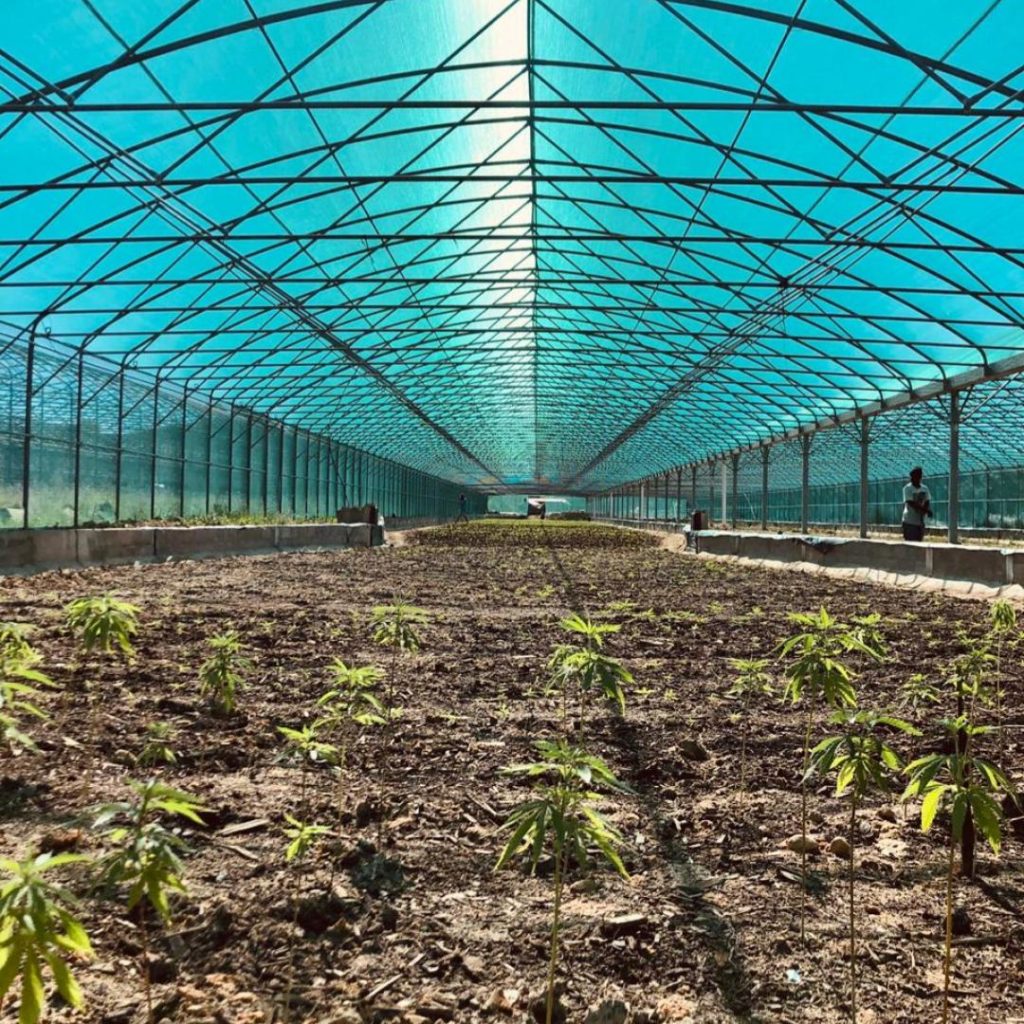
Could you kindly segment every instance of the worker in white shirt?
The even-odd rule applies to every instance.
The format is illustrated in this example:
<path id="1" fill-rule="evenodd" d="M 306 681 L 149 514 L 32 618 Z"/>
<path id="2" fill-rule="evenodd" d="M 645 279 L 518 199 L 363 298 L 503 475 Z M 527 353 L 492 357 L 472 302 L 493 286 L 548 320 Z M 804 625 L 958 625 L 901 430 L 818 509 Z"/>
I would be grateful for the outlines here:
<path id="1" fill-rule="evenodd" d="M 922 482 L 923 469 L 919 466 L 910 470 L 909 481 L 903 488 L 903 501 L 902 528 L 904 540 L 911 541 L 920 541 L 924 540 L 925 518 L 933 516 L 930 502 L 931 498 L 929 490 Z"/>

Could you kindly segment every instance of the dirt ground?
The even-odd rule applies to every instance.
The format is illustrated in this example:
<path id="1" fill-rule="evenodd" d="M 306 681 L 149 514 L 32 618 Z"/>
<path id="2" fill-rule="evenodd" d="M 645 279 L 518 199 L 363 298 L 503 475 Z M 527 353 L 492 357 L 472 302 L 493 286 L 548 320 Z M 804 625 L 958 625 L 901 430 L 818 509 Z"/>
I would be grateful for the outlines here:
<path id="1" fill-rule="evenodd" d="M 536 527 L 526 539 L 480 528 L 435 531 L 394 548 L 56 572 L 0 581 L 0 618 L 26 622 L 60 691 L 44 702 L 52 717 L 36 729 L 41 755 L 0 756 L 0 854 L 20 856 L 67 836 L 68 824 L 93 804 L 127 795 L 126 780 L 152 773 L 135 765 L 147 721 L 172 722 L 179 761 L 158 774 L 208 805 L 208 829 L 187 828 L 186 885 L 167 932 L 153 922 L 157 1012 L 168 1020 L 193 1022 L 526 1021 L 546 970 L 551 878 L 492 868 L 505 837 L 499 823 L 529 789 L 499 769 L 531 758 L 533 741 L 558 734 L 559 702 L 541 694 L 546 658 L 565 635 L 557 623 L 568 610 L 604 614 L 623 628 L 608 644 L 636 676 L 624 716 L 595 706 L 586 725 L 589 743 L 637 793 L 602 805 L 624 836 L 629 883 L 606 871 L 574 879 L 565 903 L 564 1000 L 569 1022 L 582 1022 L 602 999 L 625 1001 L 634 1022 L 848 1021 L 846 860 L 827 852 L 828 842 L 846 834 L 847 806 L 822 779 L 812 798 L 815 888 L 809 898 L 806 945 L 799 939 L 799 857 L 784 844 L 800 830 L 801 711 L 773 699 L 748 721 L 737 721 L 728 657 L 768 656 L 790 628 L 785 614 L 826 605 L 838 615 L 881 612 L 892 657 L 858 678 L 863 705 L 893 708 L 901 684 L 916 671 L 942 679 L 961 630 L 981 631 L 987 606 L 853 583 L 711 562 L 656 548 L 655 538 L 624 531 Z M 874 797 L 863 808 L 856 840 L 861 1022 L 918 1024 L 940 1019 L 946 825 L 921 834 L 914 814 Z M 300 769 L 284 760 L 277 728 L 311 722 L 333 658 L 388 667 L 388 656 L 371 642 L 369 609 L 402 596 L 430 612 L 421 652 L 401 658 L 396 686 L 404 713 L 393 730 L 383 808 L 378 801 L 379 737 L 372 733 L 351 752 L 339 817 L 337 779 L 326 768 L 314 772 L 307 809 L 300 807 Z M 1002 1022 L 1024 1019 L 1024 840 L 1011 832 L 998 859 L 982 851 L 978 884 L 957 884 L 969 934 L 958 939 L 953 979 L 955 1021 Z M 80 908 L 98 956 L 77 968 L 88 1006 L 82 1015 L 58 1008 L 50 1020 L 143 1021 L 139 917 L 89 895 Z M 79 658 L 60 611 L 69 598 L 110 591 L 141 606 L 135 662 Z M 240 632 L 255 664 L 237 716 L 214 718 L 199 698 L 196 677 L 210 635 L 231 628 Z M 1018 654 L 1005 659 L 1008 765 L 1021 783 L 1024 678 Z M 284 812 L 327 825 L 333 832 L 304 868 L 285 864 Z M 926 721 L 924 739 L 896 741 L 905 758 L 935 748 L 937 729 Z M 748 789 L 739 791 L 740 733 L 746 733 Z M 77 847 L 98 856 L 101 844 L 85 829 Z"/>

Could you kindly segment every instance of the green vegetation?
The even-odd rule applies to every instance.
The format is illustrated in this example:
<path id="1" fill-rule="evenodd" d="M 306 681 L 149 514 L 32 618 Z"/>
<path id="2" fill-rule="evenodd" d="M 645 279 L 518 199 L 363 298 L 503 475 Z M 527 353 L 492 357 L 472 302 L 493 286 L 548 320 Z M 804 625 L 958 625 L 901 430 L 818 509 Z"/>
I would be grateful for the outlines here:
<path id="1" fill-rule="evenodd" d="M 737 674 L 726 695 L 737 700 L 740 704 L 742 710 L 736 718 L 740 723 L 741 742 L 739 787 L 742 792 L 746 786 L 747 721 L 751 716 L 751 712 L 759 700 L 774 695 L 774 687 L 772 677 L 768 670 L 769 659 L 747 659 L 729 658 L 729 664 Z"/>
<path id="2" fill-rule="evenodd" d="M 137 634 L 139 609 L 134 605 L 106 594 L 100 596 L 75 599 L 67 605 L 65 611 L 67 624 L 72 633 L 79 638 L 82 652 L 87 655 L 95 651 L 108 655 L 119 652 L 124 658 L 132 658 L 136 652 L 131 640 Z"/>
<path id="3" fill-rule="evenodd" d="M 129 785 L 135 794 L 135 799 L 107 804 L 96 809 L 94 827 L 112 849 L 100 862 L 99 885 L 105 889 L 128 886 L 125 907 L 129 910 L 148 902 L 166 928 L 172 921 L 170 898 L 175 893 L 184 894 L 182 854 L 188 849 L 184 840 L 162 822 L 162 818 L 181 819 L 202 826 L 201 814 L 205 809 L 197 799 L 155 780 L 144 783 L 129 781 Z M 148 1020 L 154 1021 L 150 967 L 148 926 L 144 909 L 138 916 L 143 952 L 143 978 Z"/>
<path id="4" fill-rule="evenodd" d="M 216 714 L 229 715 L 236 711 L 238 694 L 245 686 L 244 673 L 252 669 L 252 662 L 244 655 L 239 635 L 235 630 L 211 636 L 207 642 L 214 653 L 199 668 L 200 695 L 208 701 Z"/>
<path id="5" fill-rule="evenodd" d="M 505 826 L 512 834 L 502 850 L 495 867 L 499 870 L 517 857 L 524 857 L 534 872 L 543 853 L 550 848 L 554 863 L 553 890 L 546 999 L 546 1024 L 552 1024 L 555 998 L 555 983 L 560 946 L 561 910 L 567 869 L 572 861 L 585 873 L 590 867 L 589 848 L 593 847 L 625 879 L 628 875 L 617 849 L 623 840 L 620 834 L 598 811 L 596 805 L 602 797 L 595 790 L 630 791 L 614 775 L 603 760 L 561 739 L 555 742 L 541 740 L 535 744 L 540 758 L 534 762 L 509 766 L 504 772 L 533 779 L 550 779 L 535 789 L 533 798 L 520 804 L 509 814 Z"/>
<path id="6" fill-rule="evenodd" d="M 812 769 L 822 774 L 833 772 L 836 776 L 835 792 L 838 797 L 848 792 L 850 801 L 849 838 L 849 869 L 848 873 L 851 1009 L 851 1022 L 857 1023 L 857 955 L 855 903 L 855 871 L 858 805 L 873 790 L 889 792 L 889 778 L 902 767 L 896 751 L 887 743 L 881 730 L 887 729 L 920 736 L 920 731 L 905 721 L 890 715 L 842 708 L 830 716 L 830 724 L 839 727 L 839 732 L 820 741 L 811 752 Z"/>
<path id="7" fill-rule="evenodd" d="M 77 1010 L 84 1003 L 81 990 L 67 962 L 72 956 L 91 960 L 93 951 L 85 929 L 69 908 L 75 905 L 75 899 L 66 889 L 46 878 L 49 871 L 88 861 L 84 855 L 44 853 L 21 861 L 0 859 L 0 867 L 6 876 L 0 888 L 0 1005 L 11 990 L 17 988 L 20 1001 L 18 1024 L 35 1024 L 43 1017 L 46 1007 L 43 969 L 50 971 L 59 998 Z"/>
<path id="8" fill-rule="evenodd" d="M 778 648 L 779 656 L 793 658 L 786 669 L 786 685 L 783 696 L 794 704 L 806 701 L 801 788 L 801 876 L 803 880 L 800 927 L 802 942 L 806 937 L 806 910 L 808 794 L 807 782 L 810 763 L 810 744 L 815 702 L 822 703 L 831 708 L 848 708 L 856 705 L 856 695 L 853 683 L 854 673 L 850 663 L 852 656 L 858 655 L 877 660 L 882 658 L 875 645 L 866 643 L 861 624 L 850 625 L 833 618 L 824 607 L 817 613 L 790 613 L 789 620 L 801 630 L 782 641 Z"/>

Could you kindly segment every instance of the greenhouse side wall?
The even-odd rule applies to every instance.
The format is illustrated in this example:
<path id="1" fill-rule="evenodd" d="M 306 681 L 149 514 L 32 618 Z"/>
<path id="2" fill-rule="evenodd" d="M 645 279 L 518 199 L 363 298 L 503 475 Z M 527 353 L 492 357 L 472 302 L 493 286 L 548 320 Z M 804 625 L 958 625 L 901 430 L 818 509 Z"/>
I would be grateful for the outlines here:
<path id="1" fill-rule="evenodd" d="M 298 520 L 333 519 L 338 507 L 374 503 L 387 519 L 437 521 L 457 515 L 461 489 L 455 484 L 239 406 L 224 406 L 187 389 L 47 339 L 0 343 L 0 527 L 70 527 L 168 519 L 239 518 Z M 486 512 L 486 495 L 466 491 L 470 515 Z"/>

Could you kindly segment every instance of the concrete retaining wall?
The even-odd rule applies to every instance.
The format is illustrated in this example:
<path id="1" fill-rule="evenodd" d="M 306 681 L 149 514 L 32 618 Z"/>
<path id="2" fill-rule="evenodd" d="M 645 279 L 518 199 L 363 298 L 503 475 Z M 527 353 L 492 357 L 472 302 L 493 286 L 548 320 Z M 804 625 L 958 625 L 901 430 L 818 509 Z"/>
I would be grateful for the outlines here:
<path id="1" fill-rule="evenodd" d="M 1024 584 L 1024 551 L 932 543 L 909 543 L 901 541 L 871 540 L 723 531 L 703 531 L 696 535 L 697 550 L 701 553 L 789 563 L 800 562 L 826 567 L 875 569 L 888 573 L 972 582 L 998 587 L 1008 584 Z"/>
<path id="2" fill-rule="evenodd" d="M 118 528 L 0 530 L 0 574 L 25 574 L 55 568 L 162 561 L 167 559 L 225 557 L 307 549 L 337 549 L 378 546 L 383 543 L 383 529 L 366 524 L 292 524 L 279 526 L 130 527 Z"/>

